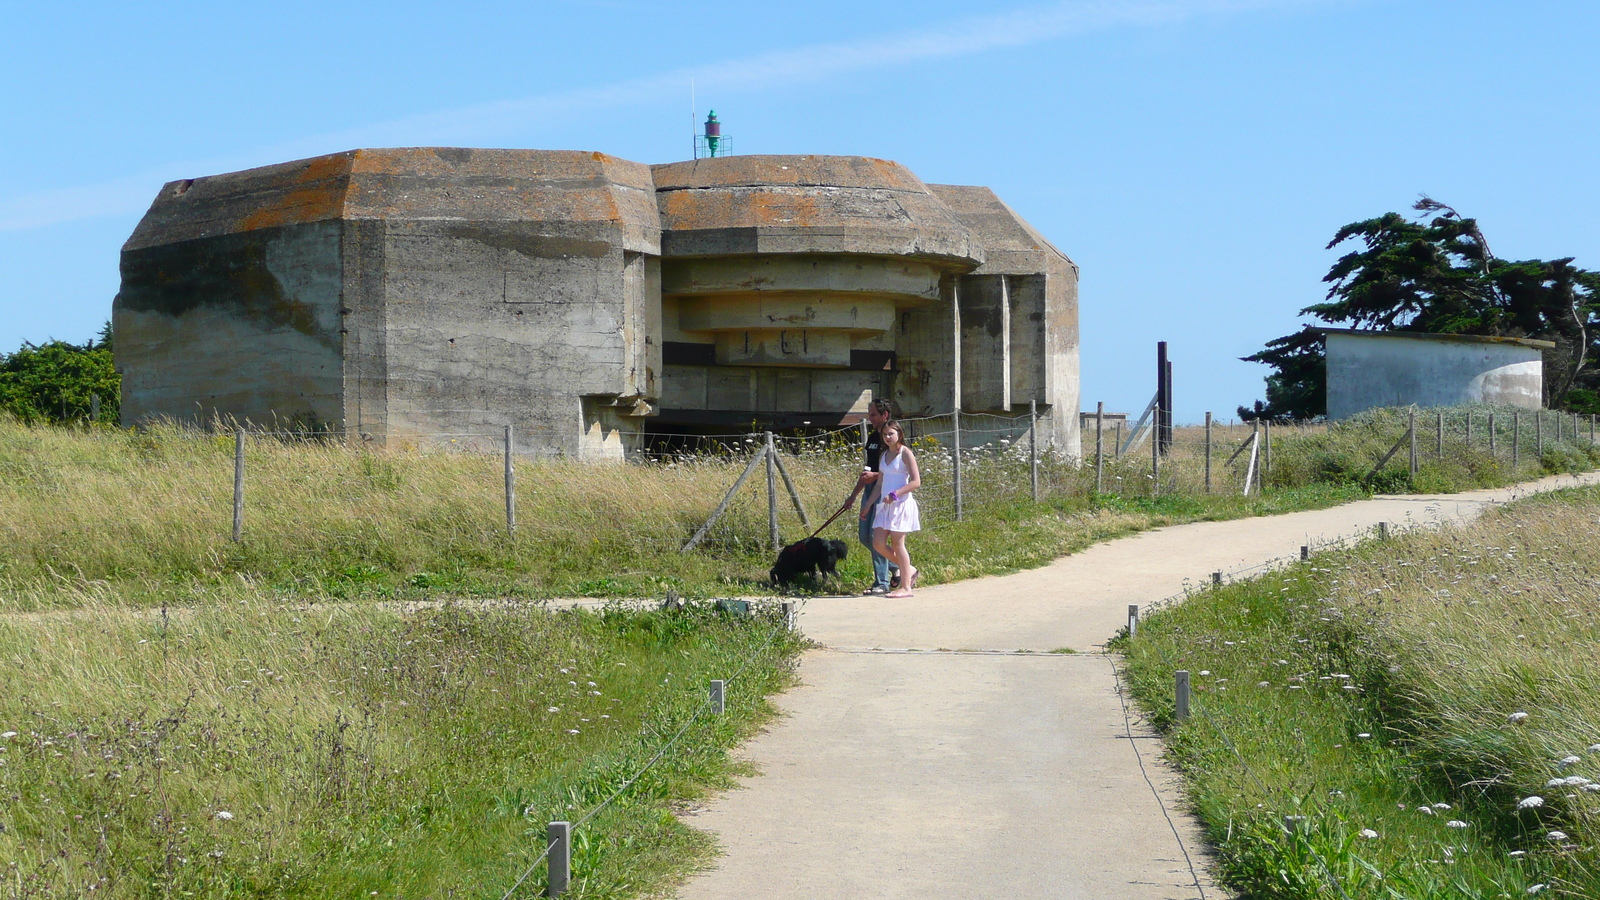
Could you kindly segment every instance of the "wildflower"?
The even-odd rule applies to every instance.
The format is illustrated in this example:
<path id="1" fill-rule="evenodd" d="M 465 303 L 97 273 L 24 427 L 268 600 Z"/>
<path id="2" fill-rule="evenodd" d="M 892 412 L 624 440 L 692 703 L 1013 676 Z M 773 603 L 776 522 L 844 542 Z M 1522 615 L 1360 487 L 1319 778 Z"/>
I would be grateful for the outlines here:
<path id="1" fill-rule="evenodd" d="M 1510 714 L 1507 718 L 1508 723 L 1513 724 L 1520 724 L 1528 718 L 1528 713 L 1521 711 Z"/>
<path id="2" fill-rule="evenodd" d="M 1544 883 L 1538 883 L 1527 888 L 1526 893 L 1529 895 L 1535 895 L 1541 893 L 1547 889 L 1548 885 Z"/>
<path id="3" fill-rule="evenodd" d="M 1260 681 L 1257 686 L 1263 688 L 1271 686 L 1271 683 L 1267 681 Z"/>
<path id="4" fill-rule="evenodd" d="M 1523 799 L 1517 805 L 1517 810 L 1522 810 L 1541 807 L 1545 804 L 1542 797 L 1535 795 Z"/>
<path id="5" fill-rule="evenodd" d="M 1526 856 L 1526 851 L 1520 850 L 1512 851 L 1507 855 L 1513 858 L 1520 858 Z"/>
<path id="6" fill-rule="evenodd" d="M 1430 816 L 1434 814 L 1434 810 L 1428 806 L 1417 807 L 1417 811 Z"/>
<path id="7" fill-rule="evenodd" d="M 1558 764 L 1563 767 L 1574 765 L 1581 762 L 1581 758 L 1575 755 L 1571 755 L 1563 758 L 1557 762 Z"/>
<path id="8" fill-rule="evenodd" d="M 1369 739 L 1372 734 L 1363 732 L 1357 734 L 1358 739 Z"/>
<path id="9" fill-rule="evenodd" d="M 234 814 L 226 810 L 219 810 L 214 813 L 214 818 L 223 821 L 230 821 L 234 819 Z"/>
<path id="10" fill-rule="evenodd" d="M 1467 822 L 1460 820 L 1451 820 L 1446 823 L 1446 827 L 1460 829 L 1469 827 Z"/>
<path id="11" fill-rule="evenodd" d="M 1359 832 L 1359 834 L 1362 838 L 1369 839 L 1375 839 L 1379 837 L 1379 833 L 1371 829 L 1364 829 Z"/>
<path id="12" fill-rule="evenodd" d="M 1449 810 L 1452 808 L 1450 804 L 1441 802 L 1432 804 L 1432 808 L 1438 810 Z"/>
<path id="13" fill-rule="evenodd" d="M 14 731 L 7 731 L 0 734 L 0 739 L 9 739 L 17 736 L 18 733 Z"/>
<path id="14" fill-rule="evenodd" d="M 1212 673 L 1208 670 L 1201 670 L 1198 674 L 1201 676 L 1208 676 Z"/>
<path id="15" fill-rule="evenodd" d="M 1593 744 L 1587 748 L 1589 752 L 1594 753 L 1600 753 L 1600 744 Z"/>
<path id="16" fill-rule="evenodd" d="M 1564 841 L 1568 839 L 1568 835 L 1561 831 L 1555 830 L 1549 832 L 1546 836 L 1547 840 L 1554 842 Z"/>
<path id="17" fill-rule="evenodd" d="M 579 734 L 579 729 L 573 728 L 575 729 L 569 729 L 566 733 L 574 735 Z"/>
<path id="18" fill-rule="evenodd" d="M 547 709 L 547 712 L 552 713 L 559 713 L 561 708 L 552 706 Z"/>

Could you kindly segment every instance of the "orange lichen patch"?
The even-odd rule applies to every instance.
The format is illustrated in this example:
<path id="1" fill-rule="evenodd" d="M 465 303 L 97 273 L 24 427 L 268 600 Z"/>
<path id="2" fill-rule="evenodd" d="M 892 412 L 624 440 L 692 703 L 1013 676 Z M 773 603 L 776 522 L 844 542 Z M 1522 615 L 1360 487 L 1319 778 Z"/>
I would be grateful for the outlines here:
<path id="1" fill-rule="evenodd" d="M 813 227 L 822 223 L 825 212 L 815 197 L 802 194 L 783 194 L 753 193 L 748 208 L 749 224 L 759 227 L 778 225 L 794 227 Z M 837 215 L 828 218 L 837 220 Z"/>
<path id="2" fill-rule="evenodd" d="M 320 183 L 308 188 L 288 192 L 268 200 L 252 212 L 239 219 L 234 230 L 245 231 L 320 221 L 341 217 L 344 207 L 345 183 L 341 180 Z"/>

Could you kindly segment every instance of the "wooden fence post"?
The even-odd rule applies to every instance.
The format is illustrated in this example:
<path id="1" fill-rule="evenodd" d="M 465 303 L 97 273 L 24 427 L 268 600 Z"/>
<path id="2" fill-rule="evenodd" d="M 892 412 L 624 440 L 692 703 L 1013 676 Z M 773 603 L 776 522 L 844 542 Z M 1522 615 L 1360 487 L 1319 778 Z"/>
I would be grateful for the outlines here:
<path id="1" fill-rule="evenodd" d="M 1095 454 L 1095 489 L 1097 495 L 1103 492 L 1103 436 L 1104 402 L 1097 402 L 1096 419 Z"/>
<path id="2" fill-rule="evenodd" d="M 958 406 L 952 413 L 953 425 L 953 483 L 956 517 L 957 521 L 963 520 L 964 514 L 962 475 L 962 455 L 960 418 L 961 412 Z"/>
<path id="3" fill-rule="evenodd" d="M 513 463 L 513 425 L 507 424 L 504 428 L 504 482 L 506 522 L 508 534 L 514 536 L 516 529 L 515 500 L 515 475 Z"/>
<path id="4" fill-rule="evenodd" d="M 1437 413 L 1436 430 L 1436 460 L 1442 460 L 1443 455 L 1444 437 L 1444 414 L 1442 410 Z"/>
<path id="5" fill-rule="evenodd" d="M 1518 472 L 1520 465 L 1520 411 L 1515 411 L 1513 423 L 1513 440 L 1512 461 L 1513 473 Z"/>
<path id="6" fill-rule="evenodd" d="M 1411 475 L 1416 476 L 1418 469 L 1416 431 L 1415 427 L 1416 411 L 1413 407 L 1409 414 L 1408 428 L 1409 444 L 1409 470 Z"/>
<path id="7" fill-rule="evenodd" d="M 1497 457 L 1495 413 L 1491 412 L 1488 417 L 1488 433 L 1489 437 L 1488 444 L 1491 457 Z"/>
<path id="8" fill-rule="evenodd" d="M 766 465 L 767 493 L 769 512 L 769 527 L 771 547 L 774 551 L 781 550 L 781 544 L 777 516 L 777 497 L 774 437 L 772 431 L 765 431 L 764 438 Z"/>
<path id="9" fill-rule="evenodd" d="M 1209 494 L 1213 488 L 1212 456 L 1213 450 L 1212 434 L 1213 430 L 1213 415 L 1208 410 L 1205 414 L 1205 492 Z"/>
<path id="10" fill-rule="evenodd" d="M 1029 437 L 1031 493 L 1034 502 L 1039 501 L 1039 479 L 1037 441 L 1037 430 L 1038 420 L 1036 400 L 1029 400 L 1030 427 Z"/>
<path id="11" fill-rule="evenodd" d="M 235 433 L 234 478 L 232 536 L 232 542 L 239 542 L 242 538 L 242 528 L 244 508 L 245 446 L 245 431 L 240 427 Z"/>

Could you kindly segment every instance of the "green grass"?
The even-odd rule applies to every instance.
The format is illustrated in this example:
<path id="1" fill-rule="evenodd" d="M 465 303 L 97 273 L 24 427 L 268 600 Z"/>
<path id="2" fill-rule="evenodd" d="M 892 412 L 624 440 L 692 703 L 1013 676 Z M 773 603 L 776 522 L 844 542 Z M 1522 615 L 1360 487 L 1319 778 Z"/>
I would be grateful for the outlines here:
<path id="1" fill-rule="evenodd" d="M 0 895 L 11 897 L 204 897 L 501 896 L 543 849 L 546 822 L 578 819 L 597 807 L 704 706 L 710 678 L 732 679 L 725 716 L 703 714 L 659 764 L 574 836 L 574 897 L 623 897 L 669 884 L 713 852 L 709 838 L 677 821 L 672 804 L 727 785 L 737 768 L 724 752 L 771 714 L 763 697 L 787 685 L 798 641 L 770 614 L 738 619 L 708 607 L 672 612 L 551 612 L 528 604 L 444 605 L 405 610 L 383 605 L 290 606 L 258 598 L 163 613 L 107 608 L 0 620 L 0 861 Z M 544 884 L 542 868 L 516 896 L 534 897 Z"/>
<path id="2" fill-rule="evenodd" d="M 1246 898 L 1478 898 L 1544 896 L 1600 897 L 1599 794 L 1585 785 L 1600 780 L 1600 675 L 1593 664 L 1600 647 L 1600 549 L 1591 538 L 1600 514 L 1600 491 L 1585 489 L 1531 498 L 1489 513 L 1469 528 L 1417 533 L 1317 557 L 1281 573 L 1195 594 L 1144 619 L 1135 640 L 1121 639 L 1133 692 L 1156 726 L 1167 731 L 1172 758 L 1186 774 L 1190 798 L 1218 852 L 1222 879 Z M 1181 723 L 1173 719 L 1173 671 L 1191 671 L 1195 714 Z M 1290 832 L 1287 816 L 1305 817 Z"/>

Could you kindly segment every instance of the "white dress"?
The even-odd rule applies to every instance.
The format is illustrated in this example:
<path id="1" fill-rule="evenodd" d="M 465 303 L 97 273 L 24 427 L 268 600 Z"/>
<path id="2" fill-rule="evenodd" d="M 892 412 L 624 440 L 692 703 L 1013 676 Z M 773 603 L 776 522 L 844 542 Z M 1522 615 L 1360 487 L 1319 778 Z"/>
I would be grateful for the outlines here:
<path id="1" fill-rule="evenodd" d="M 920 514 L 915 494 L 901 496 L 894 502 L 887 501 L 888 494 L 900 490 L 910 481 L 909 471 L 905 463 L 905 453 L 904 448 L 891 459 L 886 454 L 880 464 L 881 501 L 874 518 L 873 527 L 895 532 L 909 533 L 920 530 Z"/>

